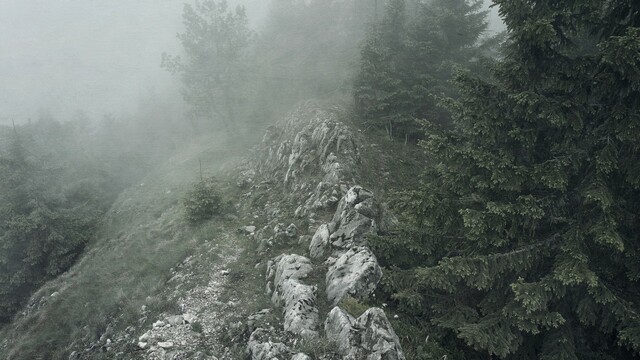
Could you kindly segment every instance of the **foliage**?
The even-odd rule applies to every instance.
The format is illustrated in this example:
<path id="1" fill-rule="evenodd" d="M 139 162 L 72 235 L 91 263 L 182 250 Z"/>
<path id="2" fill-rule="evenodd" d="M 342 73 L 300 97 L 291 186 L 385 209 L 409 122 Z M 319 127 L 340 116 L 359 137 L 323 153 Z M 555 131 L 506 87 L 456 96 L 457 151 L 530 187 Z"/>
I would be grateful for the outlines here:
<path id="1" fill-rule="evenodd" d="M 405 226 L 393 237 L 376 239 L 380 260 L 387 265 L 385 287 L 400 310 L 462 340 L 467 346 L 467 358 L 494 357 L 516 359 L 640 358 L 639 265 L 640 135 L 640 3 L 628 1 L 496 1 L 510 32 L 503 59 L 494 68 L 492 80 L 461 72 L 454 77 L 461 94 L 459 101 L 447 101 L 454 121 L 452 130 L 426 124 L 426 139 L 422 144 L 430 160 L 418 190 L 405 193 L 400 205 Z M 418 255 L 397 261 L 395 250 Z"/>
<path id="2" fill-rule="evenodd" d="M 68 269 L 75 261 L 93 235 L 93 231 L 108 201 L 106 195 L 98 189 L 100 183 L 98 178 L 60 167 L 56 162 L 61 160 L 53 157 L 46 163 L 28 150 L 16 129 L 10 139 L 10 145 L 4 153 L 0 153 L 0 322 L 7 322 L 11 317 L 38 286 Z M 63 133 L 57 134 L 50 132 L 51 140 L 62 140 Z M 55 153 L 56 147 L 51 147 L 50 152 Z"/>
<path id="3" fill-rule="evenodd" d="M 228 130 L 238 119 L 238 113 L 246 96 L 248 48 L 253 35 L 249 28 L 245 9 L 239 5 L 234 11 L 229 9 L 226 0 L 203 0 L 184 5 L 183 20 L 186 31 L 178 35 L 186 57 L 184 61 L 179 57 L 163 54 L 162 65 L 170 71 L 181 76 L 184 99 L 191 107 L 193 117 L 219 122 Z"/>
<path id="4" fill-rule="evenodd" d="M 358 317 L 368 310 L 369 306 L 360 302 L 359 300 L 352 297 L 351 296 L 347 296 L 340 302 L 339 306 L 352 316 L 357 318 Z"/>
<path id="5" fill-rule="evenodd" d="M 280 0 L 270 2 L 269 15 L 256 42 L 254 57 L 255 61 L 250 71 L 256 87 L 255 98 L 251 100 L 253 107 L 253 121 L 267 121 L 282 116 L 298 103 L 310 99 L 340 99 L 349 98 L 355 65 L 358 58 L 358 43 L 364 36 L 368 23 L 373 19 L 375 6 L 371 0 L 328 1 L 324 0 Z"/>
<path id="6" fill-rule="evenodd" d="M 480 11 L 482 1 L 450 0 L 437 0 L 414 5 L 411 16 L 407 12 L 405 0 L 390 0 L 387 4 L 383 18 L 373 25 L 361 48 L 359 70 L 356 76 L 353 93 L 357 112 L 368 127 L 384 128 L 389 135 L 415 138 L 420 136 L 416 119 L 426 119 L 440 123 L 448 122 L 448 115 L 437 106 L 437 97 L 455 95 L 455 89 L 449 84 L 454 66 L 473 67 L 473 62 L 481 53 L 478 43 L 487 25 L 485 21 L 486 11 Z"/>
<path id="7" fill-rule="evenodd" d="M 183 204 L 186 214 L 187 220 L 193 225 L 212 218 L 213 216 L 221 213 L 224 205 L 218 187 L 217 183 L 214 178 L 206 178 L 194 184 L 192 189 L 188 192 L 183 200 Z"/>

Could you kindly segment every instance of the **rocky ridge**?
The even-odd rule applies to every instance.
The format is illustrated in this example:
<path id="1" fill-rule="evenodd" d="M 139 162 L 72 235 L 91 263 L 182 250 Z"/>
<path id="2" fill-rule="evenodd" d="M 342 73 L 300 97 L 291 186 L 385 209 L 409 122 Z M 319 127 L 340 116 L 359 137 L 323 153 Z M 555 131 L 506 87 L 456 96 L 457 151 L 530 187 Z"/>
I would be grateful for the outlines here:
<path id="1" fill-rule="evenodd" d="M 290 245 L 301 254 L 287 252 L 273 257 L 265 266 L 265 288 L 274 306 L 282 310 L 282 325 L 280 329 L 261 327 L 257 324 L 248 341 L 247 351 L 253 360 L 280 359 L 307 359 L 309 354 L 297 353 L 293 350 L 301 342 L 336 344 L 333 355 L 323 355 L 327 359 L 405 359 L 399 341 L 382 309 L 370 308 L 358 318 L 353 317 L 340 306 L 346 298 L 365 300 L 372 295 L 383 275 L 375 256 L 367 245 L 366 236 L 393 225 L 393 218 L 376 199 L 373 193 L 356 184 L 357 166 L 360 161 L 358 134 L 340 120 L 340 111 L 323 109 L 311 102 L 302 105 L 285 120 L 269 128 L 256 156 L 244 165 L 237 185 L 249 189 L 244 198 L 258 200 L 263 196 L 267 225 L 249 234 L 255 240 L 259 251 L 264 254 L 271 254 Z M 295 219 L 308 224 L 301 232 L 295 224 L 283 225 Z M 285 194 L 279 197 L 264 195 L 269 193 Z"/>

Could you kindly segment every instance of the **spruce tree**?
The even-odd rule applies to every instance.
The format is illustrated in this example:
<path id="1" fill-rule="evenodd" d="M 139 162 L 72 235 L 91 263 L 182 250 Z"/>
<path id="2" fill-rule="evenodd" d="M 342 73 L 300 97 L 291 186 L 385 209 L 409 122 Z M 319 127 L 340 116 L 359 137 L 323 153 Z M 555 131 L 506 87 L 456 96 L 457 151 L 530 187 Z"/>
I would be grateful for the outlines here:
<path id="1" fill-rule="evenodd" d="M 508 42 L 503 59 L 495 66 L 491 80 L 459 72 L 455 80 L 462 97 L 448 102 L 455 126 L 448 130 L 429 125 L 423 145 L 429 159 L 419 190 L 405 194 L 403 205 L 404 228 L 393 238 L 375 240 L 381 259 L 389 268 L 385 285 L 401 310 L 454 336 L 469 347 L 468 358 L 488 358 L 482 354 L 512 359 L 632 359 L 640 357 L 640 74 L 640 2 L 629 0 L 586 1 L 582 0 L 551 1 L 495 0 L 508 29 Z"/>
<path id="2" fill-rule="evenodd" d="M 404 110 L 410 105 L 407 85 L 403 82 L 404 64 L 403 60 L 407 52 L 406 47 L 406 26 L 407 18 L 405 0 L 390 0 L 387 5 L 382 20 L 372 26 L 361 48 L 361 58 L 358 72 L 354 82 L 354 97 L 356 110 L 366 127 L 385 128 L 389 135 L 393 135 L 394 127 L 401 127 L 414 119 Z"/>
<path id="3" fill-rule="evenodd" d="M 383 18 L 372 27 L 361 48 L 361 61 L 354 85 L 354 95 L 356 110 L 367 127 L 385 128 L 390 135 L 398 137 L 415 138 L 422 136 L 417 120 L 424 119 L 442 124 L 448 122 L 448 115 L 438 107 L 436 99 L 443 96 L 456 96 L 455 89 L 450 83 L 453 67 L 470 67 L 479 55 L 479 40 L 486 28 L 486 11 L 481 11 L 482 2 L 478 0 L 438 0 L 422 3 L 412 4 L 410 15 L 404 0 L 391 0 L 387 4 Z"/>

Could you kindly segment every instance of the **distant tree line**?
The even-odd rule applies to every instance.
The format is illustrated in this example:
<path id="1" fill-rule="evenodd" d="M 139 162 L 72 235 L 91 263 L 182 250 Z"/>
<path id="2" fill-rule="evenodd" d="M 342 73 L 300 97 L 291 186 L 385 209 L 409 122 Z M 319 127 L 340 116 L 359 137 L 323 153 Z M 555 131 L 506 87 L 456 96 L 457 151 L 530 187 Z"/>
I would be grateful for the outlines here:
<path id="1" fill-rule="evenodd" d="M 23 123 L 15 126 L 0 126 L 0 325 L 8 321 L 43 283 L 59 275 L 71 267 L 94 237 L 97 228 L 104 214 L 120 191 L 136 181 L 156 162 L 167 156 L 181 139 L 178 119 L 173 119 L 172 112 L 178 114 L 175 110 L 162 104 L 160 100 L 152 96 L 143 99 L 143 105 L 148 108 L 139 112 L 131 118 L 117 119 L 109 115 L 100 121 L 94 121 L 81 112 L 71 120 L 60 122 L 45 114 L 36 121 Z"/>
<path id="2" fill-rule="evenodd" d="M 349 98 L 353 74 L 356 68 L 359 50 L 358 45 L 365 33 L 369 22 L 374 19 L 375 5 L 369 0 L 330 1 L 322 0 L 280 0 L 271 2 L 269 15 L 259 33 L 250 29 L 244 7 L 231 9 L 225 0 L 204 0 L 185 5 L 183 13 L 184 31 L 177 36 L 183 46 L 181 55 L 163 55 L 162 65 L 180 77 L 183 97 L 190 108 L 190 118 L 196 128 L 207 130 L 226 130 L 236 134 L 243 126 L 264 126 L 285 113 L 298 102 L 308 98 L 325 99 Z"/>

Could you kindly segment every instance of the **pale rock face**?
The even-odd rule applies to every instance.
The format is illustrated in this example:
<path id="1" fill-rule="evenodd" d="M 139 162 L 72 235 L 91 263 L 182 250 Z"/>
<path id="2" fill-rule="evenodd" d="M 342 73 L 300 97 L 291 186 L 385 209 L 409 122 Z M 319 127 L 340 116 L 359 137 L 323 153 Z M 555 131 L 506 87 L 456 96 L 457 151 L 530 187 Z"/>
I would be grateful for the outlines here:
<path id="1" fill-rule="evenodd" d="M 399 340 L 387 318 L 383 310 L 379 308 L 370 308 L 356 320 L 356 326 L 360 331 L 360 345 L 365 351 L 369 352 L 368 360 L 380 359 L 391 360 L 405 360 Z"/>
<path id="2" fill-rule="evenodd" d="M 326 275 L 327 293 L 327 298 L 333 305 L 337 305 L 344 298 L 349 295 L 355 298 L 363 298 L 369 295 L 374 291 L 382 277 L 382 271 L 373 253 L 367 247 L 350 249 L 336 260 L 329 268 Z"/>
<path id="3" fill-rule="evenodd" d="M 197 317 L 195 315 L 188 313 L 186 313 L 182 316 L 186 324 L 192 324 L 197 321 Z"/>
<path id="4" fill-rule="evenodd" d="M 340 189 L 341 182 L 352 176 L 354 165 L 360 161 L 354 134 L 347 126 L 339 121 L 335 113 L 321 109 L 312 103 L 308 103 L 301 106 L 283 121 L 267 130 L 262 142 L 264 152 L 256 166 L 257 174 L 283 182 L 290 190 L 306 197 L 295 216 L 301 217 L 316 211 L 334 206 L 340 196 L 334 192 Z M 323 184 L 307 195 L 305 188 L 305 176 L 310 174 L 315 178 L 322 178 Z"/>
<path id="5" fill-rule="evenodd" d="M 173 342 L 168 341 L 166 342 L 158 342 L 157 346 L 164 349 L 168 349 L 173 347 L 174 346 Z"/>
<path id="6" fill-rule="evenodd" d="M 184 319 L 182 316 L 178 315 L 174 316 L 170 316 L 165 319 L 165 321 L 169 324 L 173 326 L 181 325 L 184 323 Z"/>
<path id="7" fill-rule="evenodd" d="M 291 359 L 292 360 L 312 360 L 312 358 L 307 355 L 302 353 L 297 353 L 299 354 L 295 354 Z"/>
<path id="8" fill-rule="evenodd" d="M 396 335 L 383 310 L 376 308 L 370 308 L 363 314 L 359 318 L 355 319 L 339 307 L 335 307 L 329 314 L 325 323 L 325 333 L 327 338 L 336 342 L 339 351 L 345 359 L 390 360 L 405 360 L 397 335 Z"/>
<path id="9" fill-rule="evenodd" d="M 318 333 L 317 329 L 319 325 L 319 313 L 316 304 L 316 295 L 317 287 L 305 284 L 301 280 L 307 277 L 314 270 L 308 258 L 298 255 L 284 255 L 276 258 L 277 264 L 274 269 L 268 269 L 268 274 L 273 274 L 274 280 L 274 288 L 272 296 L 272 302 L 277 306 L 282 306 L 284 318 L 284 329 L 289 332 L 306 337 L 317 337 Z"/>
<path id="10" fill-rule="evenodd" d="M 252 333 L 249 340 L 247 348 L 249 354 L 252 360 L 271 360 L 275 358 L 280 358 L 284 359 L 284 356 L 289 354 L 290 352 L 289 348 L 284 344 L 279 342 L 273 342 L 269 339 L 270 331 L 259 328 Z"/>
<path id="11" fill-rule="evenodd" d="M 341 248 L 348 248 L 352 246 L 364 245 L 366 241 L 366 235 L 375 233 L 375 223 L 372 219 L 354 211 L 346 212 L 346 217 L 341 218 L 341 225 L 335 232 L 331 234 L 331 242 L 334 247 Z"/>
<path id="12" fill-rule="evenodd" d="M 316 231 L 311 241 L 310 248 L 310 256 L 313 258 L 320 258 L 324 256 L 327 249 L 329 245 L 329 237 L 330 239 L 329 229 L 327 224 L 322 224 Z"/>
<path id="13" fill-rule="evenodd" d="M 352 351 L 353 344 L 352 343 L 354 330 L 353 325 L 356 319 L 341 308 L 336 306 L 329 313 L 325 322 L 325 335 L 329 341 L 333 341 L 337 345 L 339 353 L 345 355 Z"/>

